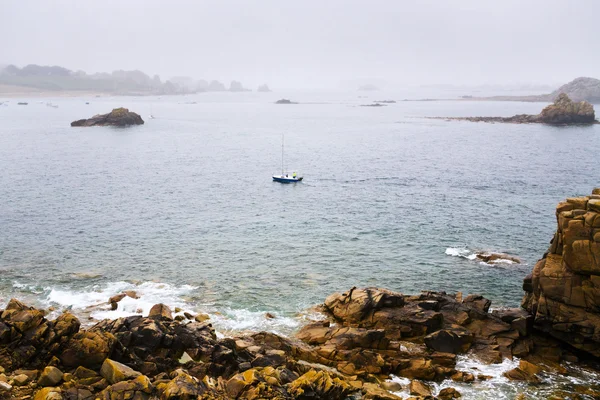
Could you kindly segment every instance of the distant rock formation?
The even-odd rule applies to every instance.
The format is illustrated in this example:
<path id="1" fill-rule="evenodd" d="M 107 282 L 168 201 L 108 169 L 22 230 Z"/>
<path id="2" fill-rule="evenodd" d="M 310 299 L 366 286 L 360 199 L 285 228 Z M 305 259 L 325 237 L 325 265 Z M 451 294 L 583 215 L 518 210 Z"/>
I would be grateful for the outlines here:
<path id="1" fill-rule="evenodd" d="M 294 102 L 288 99 L 280 99 L 275 102 L 275 104 L 299 104 L 296 102 Z"/>
<path id="2" fill-rule="evenodd" d="M 565 93 L 574 101 L 587 101 L 591 103 L 600 103 L 600 80 L 594 78 L 584 77 L 580 77 L 562 86 L 550 94 L 552 101 L 556 100 L 560 94 Z"/>
<path id="3" fill-rule="evenodd" d="M 145 123 L 139 114 L 130 111 L 126 108 L 115 108 L 109 114 L 97 115 L 89 119 L 83 119 L 71 122 L 71 126 L 74 127 L 106 126 L 117 126 L 121 127 L 133 125 L 140 125 Z"/>
<path id="4" fill-rule="evenodd" d="M 380 103 L 378 102 L 376 102 L 372 104 L 364 104 L 360 106 L 362 107 L 383 107 L 388 105 Z"/>
<path id="5" fill-rule="evenodd" d="M 556 214 L 558 226 L 548 251 L 536 264 L 531 274 L 524 279 L 523 288 L 526 292 L 521 306 L 534 315 L 535 327 L 581 350 L 600 358 L 600 188 L 595 188 L 591 196 L 568 198 L 557 205 Z"/>
<path id="6" fill-rule="evenodd" d="M 259 92 L 272 92 L 267 84 L 262 84 L 264 85 L 260 85 L 257 90 Z"/>
<path id="7" fill-rule="evenodd" d="M 242 84 L 243 83 L 234 80 L 232 82 L 231 80 L 229 91 L 232 92 L 239 92 L 250 91 L 249 89 L 245 89 Z"/>
<path id="8" fill-rule="evenodd" d="M 522 114 L 509 117 L 433 117 L 434 119 L 461 120 L 475 122 L 523 123 L 541 123 L 555 125 L 567 125 L 590 124 L 598 123 L 595 118 L 595 114 L 593 106 L 588 101 L 574 102 L 565 94 L 561 93 L 554 103 L 544 108 L 540 114 L 534 115 Z"/>
<path id="9" fill-rule="evenodd" d="M 224 84 L 218 81 L 214 80 L 212 80 L 208 86 L 208 91 L 225 91 L 226 89 Z"/>
<path id="10" fill-rule="evenodd" d="M 600 80 L 594 78 L 584 77 L 579 77 L 548 94 L 523 96 L 498 96 L 484 97 L 462 96 L 463 99 L 476 100 L 516 101 L 537 102 L 551 102 L 557 100 L 560 94 L 566 94 L 571 99 L 576 102 L 583 101 L 587 101 L 591 103 L 600 103 Z"/>

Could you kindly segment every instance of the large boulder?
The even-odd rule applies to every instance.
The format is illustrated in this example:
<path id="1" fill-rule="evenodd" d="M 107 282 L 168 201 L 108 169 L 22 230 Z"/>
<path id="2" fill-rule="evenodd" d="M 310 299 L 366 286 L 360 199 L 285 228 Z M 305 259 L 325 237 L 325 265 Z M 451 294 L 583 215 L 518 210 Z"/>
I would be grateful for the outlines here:
<path id="1" fill-rule="evenodd" d="M 554 103 L 544 108 L 538 117 L 540 122 L 544 123 L 561 125 L 566 124 L 587 124 L 595 122 L 595 114 L 593 106 L 586 101 L 574 102 L 565 93 L 561 93 L 556 99 Z"/>
<path id="2" fill-rule="evenodd" d="M 91 368 L 97 368 L 101 366 L 105 359 L 109 357 L 116 343 L 116 338 L 110 333 L 102 331 L 83 331 L 74 335 L 72 339 L 66 344 L 66 348 L 60 356 L 63 365 L 74 368 L 80 366 Z"/>
<path id="3" fill-rule="evenodd" d="M 596 357 L 600 357 L 600 210 L 597 206 L 600 202 L 599 190 L 595 189 L 591 196 L 570 198 L 558 204 L 556 214 L 558 227 L 547 253 L 535 266 L 531 275 L 525 278 L 523 286 L 526 293 L 521 306 L 534 315 L 534 327 Z"/>
<path id="4" fill-rule="evenodd" d="M 122 107 L 114 109 L 108 114 L 96 115 L 91 118 L 78 120 L 71 123 L 72 127 L 108 126 L 116 126 L 121 127 L 133 125 L 139 125 L 144 124 L 144 122 L 140 115 L 134 112 L 130 112 L 127 108 Z"/>

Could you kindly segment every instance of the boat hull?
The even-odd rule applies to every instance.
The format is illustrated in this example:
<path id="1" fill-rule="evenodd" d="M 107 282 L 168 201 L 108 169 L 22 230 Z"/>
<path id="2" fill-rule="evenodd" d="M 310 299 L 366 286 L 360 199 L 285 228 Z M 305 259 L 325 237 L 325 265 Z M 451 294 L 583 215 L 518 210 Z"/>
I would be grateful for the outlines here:
<path id="1" fill-rule="evenodd" d="M 283 183 L 292 183 L 301 182 L 303 178 L 304 177 L 297 177 L 297 178 L 281 176 L 274 175 L 272 178 L 273 178 L 273 181 Z"/>

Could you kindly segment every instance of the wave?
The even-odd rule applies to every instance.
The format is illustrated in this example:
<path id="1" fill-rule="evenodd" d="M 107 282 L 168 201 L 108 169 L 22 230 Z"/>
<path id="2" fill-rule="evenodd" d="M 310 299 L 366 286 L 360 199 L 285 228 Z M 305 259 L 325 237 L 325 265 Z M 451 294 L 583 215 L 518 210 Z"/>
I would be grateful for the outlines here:
<path id="1" fill-rule="evenodd" d="M 445 250 L 445 254 L 456 257 L 460 257 L 465 258 L 470 260 L 474 260 L 477 258 L 477 254 L 473 252 L 465 247 L 454 248 L 450 247 Z"/>
<path id="2" fill-rule="evenodd" d="M 199 300 L 198 287 L 189 285 L 176 285 L 158 282 L 148 282 L 136 283 L 119 281 L 100 284 L 96 284 L 81 288 L 43 287 L 14 282 L 13 287 L 25 293 L 35 294 L 42 306 L 50 311 L 48 318 L 53 319 L 66 310 L 76 315 L 84 325 L 90 325 L 100 320 L 142 315 L 147 315 L 154 304 L 163 303 L 170 307 L 174 316 L 182 315 L 186 312 L 193 314 L 207 314 L 219 337 L 230 336 L 242 332 L 268 331 L 285 336 L 291 335 L 306 322 L 325 319 L 323 315 L 311 309 L 305 310 L 293 315 L 287 315 L 275 310 L 256 311 L 228 306 L 216 306 L 211 303 L 204 303 Z M 115 310 L 110 309 L 109 298 L 125 291 L 134 291 L 137 298 L 127 296 L 118 302 Z"/>
<path id="3" fill-rule="evenodd" d="M 518 258 L 505 253 L 490 251 L 473 251 L 465 247 L 447 247 L 444 254 L 451 256 L 464 258 L 472 261 L 479 260 L 479 264 L 491 266 L 502 264 L 510 265 L 515 264 L 522 264 L 522 261 Z"/>

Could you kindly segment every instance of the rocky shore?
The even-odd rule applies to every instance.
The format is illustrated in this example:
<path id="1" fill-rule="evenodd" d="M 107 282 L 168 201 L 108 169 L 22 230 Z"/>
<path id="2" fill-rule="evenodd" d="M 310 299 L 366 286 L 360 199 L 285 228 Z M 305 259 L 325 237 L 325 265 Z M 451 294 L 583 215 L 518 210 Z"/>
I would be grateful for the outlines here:
<path id="1" fill-rule="evenodd" d="M 140 115 L 134 112 L 130 112 L 127 108 L 115 108 L 109 114 L 96 115 L 89 119 L 83 119 L 71 122 L 72 127 L 108 126 L 116 126 L 121 127 L 133 125 L 139 125 L 144 124 L 144 122 Z"/>
<path id="2" fill-rule="evenodd" d="M 503 123 L 514 123 L 519 124 L 538 123 L 554 125 L 586 125 L 599 123 L 595 118 L 595 114 L 593 106 L 586 101 L 577 102 L 573 102 L 566 94 L 562 93 L 557 98 L 554 103 L 544 108 L 540 114 L 534 115 L 522 114 L 509 117 L 431 117 L 437 119 L 478 122 Z"/>
<path id="3" fill-rule="evenodd" d="M 76 316 L 67 311 L 51 321 L 45 312 L 12 299 L 0 315 L 0 397 L 20 399 L 307 399 L 372 399 L 389 400 L 402 398 L 447 400 L 462 397 L 456 386 L 473 385 L 491 379 L 487 374 L 459 367 L 458 356 L 465 354 L 484 363 L 499 363 L 507 360 L 518 360 L 518 365 L 504 373 L 506 378 L 524 385 L 543 385 L 551 374 L 569 374 L 573 365 L 592 369 L 600 359 L 600 314 L 597 278 L 600 274 L 600 189 L 595 189 L 591 196 L 568 199 L 557 207 L 558 228 L 548 252 L 525 280 L 524 308 L 490 310 L 491 301 L 482 296 L 426 291 L 416 295 L 407 295 L 378 288 L 352 288 L 346 292 L 332 294 L 318 307 L 326 319 L 308 323 L 291 338 L 268 332 L 249 333 L 233 337 L 218 338 L 207 316 L 188 313 L 174 317 L 167 305 L 157 303 L 147 315 L 101 321 L 84 330 Z M 574 379 L 568 394 L 559 390 L 553 398 L 600 398 L 600 381 L 580 382 Z M 114 307 L 125 298 L 137 295 L 131 292 L 118 294 L 106 300 Z M 442 381 L 454 383 L 440 388 L 437 384 Z M 404 384 L 389 378 L 402 377 Z"/>

